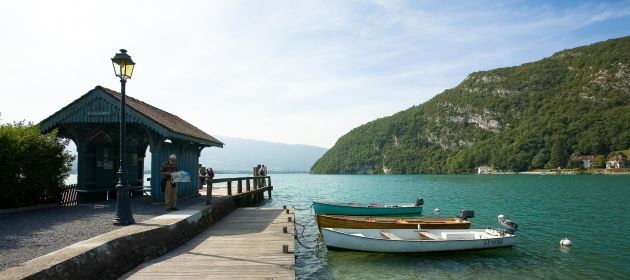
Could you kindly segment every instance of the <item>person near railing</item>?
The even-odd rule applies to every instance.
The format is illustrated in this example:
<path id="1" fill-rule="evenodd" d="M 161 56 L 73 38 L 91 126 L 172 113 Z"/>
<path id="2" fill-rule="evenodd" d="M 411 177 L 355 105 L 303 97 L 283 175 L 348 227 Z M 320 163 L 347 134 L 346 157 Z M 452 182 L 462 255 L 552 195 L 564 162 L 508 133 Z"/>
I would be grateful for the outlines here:
<path id="1" fill-rule="evenodd" d="M 215 175 L 214 170 L 213 172 L 213 168 L 209 167 L 208 169 L 207 167 L 207 178 L 210 180 L 214 179 Z"/>
<path id="2" fill-rule="evenodd" d="M 198 189 L 201 190 L 206 183 L 207 175 L 207 171 L 205 167 L 204 167 L 200 164 L 198 164 L 199 180 L 199 184 Z"/>
<path id="3" fill-rule="evenodd" d="M 261 169 L 262 165 L 260 164 L 258 164 L 258 165 L 254 167 L 253 176 L 253 177 L 257 177 L 260 176 Z M 260 180 L 257 178 L 255 178 L 254 181 L 254 188 L 259 188 L 263 186 L 260 184 Z"/>
<path id="4" fill-rule="evenodd" d="M 265 165 L 258 165 L 258 176 L 263 177 L 267 176 L 267 169 Z M 259 178 L 259 184 L 257 184 L 261 187 L 265 187 L 266 185 L 266 180 L 263 178 Z"/>

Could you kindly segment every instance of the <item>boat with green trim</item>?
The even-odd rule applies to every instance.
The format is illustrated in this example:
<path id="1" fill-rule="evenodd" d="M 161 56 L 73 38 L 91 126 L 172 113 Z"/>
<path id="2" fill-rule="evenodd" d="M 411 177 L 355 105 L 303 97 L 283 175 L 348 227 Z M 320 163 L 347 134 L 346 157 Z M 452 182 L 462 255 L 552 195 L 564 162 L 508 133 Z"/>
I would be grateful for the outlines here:
<path id="1" fill-rule="evenodd" d="M 390 215 L 410 215 L 414 214 L 418 215 L 422 213 L 423 203 L 422 199 L 419 199 L 414 206 L 377 204 L 373 203 L 372 204 L 358 203 L 329 203 L 313 202 L 314 210 L 316 214 L 341 215 L 373 216 Z"/>

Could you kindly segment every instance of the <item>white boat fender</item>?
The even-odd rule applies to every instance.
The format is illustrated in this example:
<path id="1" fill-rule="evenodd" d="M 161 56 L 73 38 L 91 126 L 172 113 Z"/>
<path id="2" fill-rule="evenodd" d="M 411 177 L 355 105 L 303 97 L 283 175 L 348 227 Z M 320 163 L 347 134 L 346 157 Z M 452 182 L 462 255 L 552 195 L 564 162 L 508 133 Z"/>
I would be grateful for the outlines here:
<path id="1" fill-rule="evenodd" d="M 434 211 L 435 214 L 439 216 L 441 211 L 439 208 L 435 208 Z"/>
<path id="2" fill-rule="evenodd" d="M 565 238 L 560 241 L 560 245 L 565 247 L 569 247 L 573 245 L 572 244 L 571 240 L 570 240 L 565 237 Z"/>

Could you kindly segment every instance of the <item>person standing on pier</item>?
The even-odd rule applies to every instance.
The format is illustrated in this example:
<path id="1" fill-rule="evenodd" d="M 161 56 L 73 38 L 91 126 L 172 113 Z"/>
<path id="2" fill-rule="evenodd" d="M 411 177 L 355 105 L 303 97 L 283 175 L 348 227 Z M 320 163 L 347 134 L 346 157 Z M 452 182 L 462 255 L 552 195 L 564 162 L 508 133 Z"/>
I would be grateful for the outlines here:
<path id="1" fill-rule="evenodd" d="M 198 165 L 199 175 L 199 184 L 198 189 L 201 190 L 206 183 L 207 175 L 207 169 L 200 164 Z"/>
<path id="2" fill-rule="evenodd" d="M 166 210 L 179 210 L 176 208 L 177 194 L 177 189 L 176 185 L 172 180 L 172 173 L 179 171 L 178 167 L 176 163 L 176 156 L 173 154 L 171 154 L 167 162 L 166 162 L 161 166 L 160 173 L 162 176 L 162 188 L 165 194 L 165 206 Z"/>
<path id="3" fill-rule="evenodd" d="M 260 167 L 258 172 L 258 176 L 265 177 L 263 176 L 267 176 L 267 170 L 265 165 L 259 165 Z M 261 178 L 260 181 L 262 187 L 265 187 L 266 185 L 266 180 L 263 178 Z"/>
<path id="4" fill-rule="evenodd" d="M 258 164 L 258 165 L 254 167 L 253 172 L 253 176 L 256 177 L 260 176 L 261 164 Z M 255 178 L 254 181 L 254 188 L 258 188 L 263 186 L 261 184 L 259 178 Z"/>
<path id="5" fill-rule="evenodd" d="M 210 180 L 212 180 L 215 176 L 215 172 L 214 174 L 213 167 L 212 169 L 211 167 L 207 169 L 207 176 L 209 177 L 206 177 Z"/>

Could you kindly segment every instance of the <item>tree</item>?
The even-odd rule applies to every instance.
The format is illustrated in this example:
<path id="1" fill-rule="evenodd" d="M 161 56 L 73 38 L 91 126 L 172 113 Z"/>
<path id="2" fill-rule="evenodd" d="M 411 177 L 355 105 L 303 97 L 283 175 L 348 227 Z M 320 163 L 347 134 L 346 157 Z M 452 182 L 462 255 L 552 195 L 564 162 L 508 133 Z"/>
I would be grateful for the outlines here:
<path id="1" fill-rule="evenodd" d="M 606 158 L 604 155 L 597 155 L 593 160 L 591 166 L 595 168 L 605 168 L 607 159 Z"/>
<path id="2" fill-rule="evenodd" d="M 549 168 L 553 169 L 559 167 L 565 167 L 567 163 L 567 154 L 566 150 L 565 145 L 561 140 L 554 142 L 551 149 L 550 158 L 549 162 L 547 163 L 546 167 Z"/>
<path id="3" fill-rule="evenodd" d="M 16 123 L 0 125 L 0 179 L 0 208 L 11 208 L 32 205 L 42 202 L 42 198 L 58 195 L 58 188 L 63 184 L 69 173 L 74 157 L 68 152 L 64 150 L 69 141 L 60 139 L 56 135 L 56 131 L 48 134 L 40 134 L 38 126 L 21 122 Z"/>
<path id="4" fill-rule="evenodd" d="M 575 169 L 584 169 L 584 166 L 583 161 L 577 158 L 574 158 L 570 160 L 568 164 L 568 168 Z"/>

